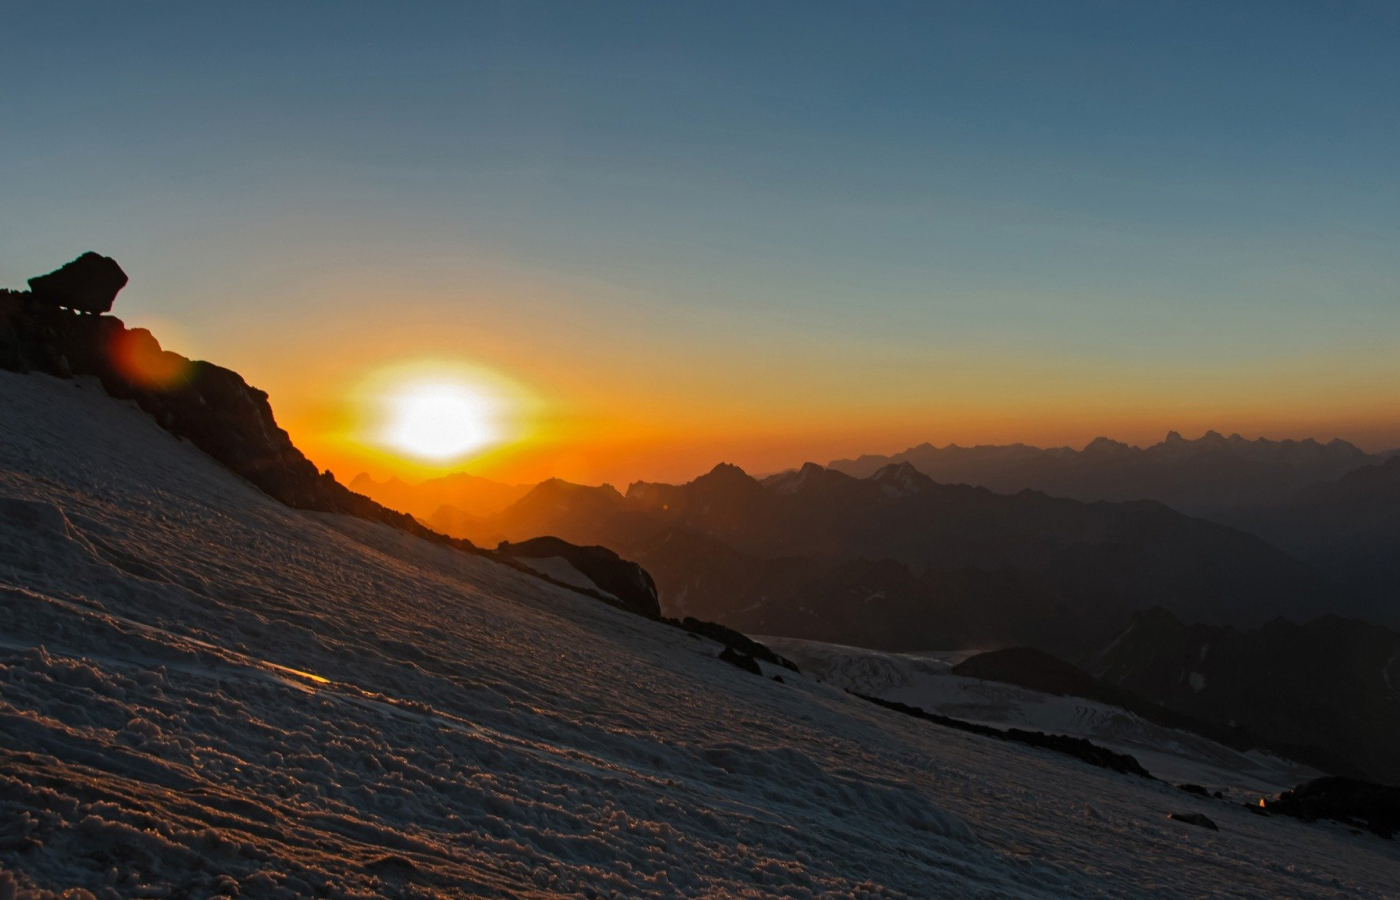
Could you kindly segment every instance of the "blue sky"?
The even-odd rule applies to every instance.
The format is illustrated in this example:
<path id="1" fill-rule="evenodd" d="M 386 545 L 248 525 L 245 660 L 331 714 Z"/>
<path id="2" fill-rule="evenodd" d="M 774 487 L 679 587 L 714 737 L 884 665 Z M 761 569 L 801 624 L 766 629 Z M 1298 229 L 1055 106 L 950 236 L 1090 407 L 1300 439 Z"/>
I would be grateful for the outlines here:
<path id="1" fill-rule="evenodd" d="M 822 390 L 832 416 L 861 399 L 908 415 L 910 438 L 941 416 L 938 396 L 959 391 L 1011 410 L 1034 404 L 1049 379 L 1058 398 L 1116 379 L 1166 414 L 1192 407 L 1284 423 L 1287 394 L 1300 396 L 1290 427 L 1327 427 L 1331 391 L 1354 429 L 1400 444 L 1394 336 L 1400 334 L 1400 52 L 1400 8 L 1390 4 L 1199 3 L 839 4 L 47 4 L 10 6 L 1 69 L 0 283 L 15 286 L 90 247 L 117 257 L 134 277 L 121 308 L 130 318 L 179 323 L 188 350 L 232 363 L 297 398 L 312 391 L 266 359 L 267 331 L 297 332 L 336 316 L 329 353 L 347 353 L 392 303 L 418 324 L 465 317 L 485 333 L 467 351 L 514 368 L 531 328 L 542 353 L 625 383 L 636 373 L 609 368 L 618 344 L 642 349 L 645 364 L 681 370 L 656 386 L 674 404 L 706 383 L 725 391 L 752 384 L 748 414 Z M 1217 374 L 1207 386 L 1187 378 L 1174 399 L 1170 380 L 1183 366 Z M 1088 426 L 1111 428 L 1115 405 Z"/>

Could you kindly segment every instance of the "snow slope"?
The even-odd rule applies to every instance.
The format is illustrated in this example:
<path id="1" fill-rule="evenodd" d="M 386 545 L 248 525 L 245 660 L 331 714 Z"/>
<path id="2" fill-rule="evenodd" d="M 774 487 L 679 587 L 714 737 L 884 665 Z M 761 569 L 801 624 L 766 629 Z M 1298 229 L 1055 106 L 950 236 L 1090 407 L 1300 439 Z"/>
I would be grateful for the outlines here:
<path id="1" fill-rule="evenodd" d="M 562 557 L 517 557 L 518 562 L 531 570 L 569 586 L 594 590 L 608 597 L 613 597 L 607 592 L 602 590 L 586 575 Z"/>
<path id="2" fill-rule="evenodd" d="M 0 374 L 0 900 L 30 888 L 87 890 L 97 897 L 677 897 L 1395 897 L 1400 879 L 1400 845 L 1326 826 L 1269 818 L 1060 756 L 939 728 L 871 705 L 809 678 L 761 679 L 715 659 L 718 646 L 491 562 L 360 520 L 302 513 L 278 505 L 89 382 Z M 1221 826 L 1218 833 L 1166 819 L 1167 812 L 1205 812 Z"/>
<path id="3" fill-rule="evenodd" d="M 1082 698 L 1045 694 L 1014 685 L 955 675 L 950 669 L 975 652 L 923 653 L 891 653 L 798 639 L 762 637 L 757 638 L 796 663 L 809 676 L 842 689 L 890 700 L 962 720 L 1002 728 L 1017 728 L 1086 738 L 1099 745 L 1134 756 L 1153 775 L 1177 784 L 1190 783 L 1221 791 L 1237 802 L 1254 802 L 1262 795 L 1276 794 L 1323 774 L 1306 766 L 1261 751 L 1240 752 L 1198 735 L 1160 726 L 1120 708 Z"/>

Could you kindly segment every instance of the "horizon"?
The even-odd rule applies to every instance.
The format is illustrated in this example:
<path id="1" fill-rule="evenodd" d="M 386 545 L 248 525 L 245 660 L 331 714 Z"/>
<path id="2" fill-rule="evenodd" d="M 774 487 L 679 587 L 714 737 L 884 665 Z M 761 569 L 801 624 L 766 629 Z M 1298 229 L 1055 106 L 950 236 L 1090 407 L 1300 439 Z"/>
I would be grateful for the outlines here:
<path id="1" fill-rule="evenodd" d="M 1163 10 L 1085 2 L 1068 6 L 891 7 L 877 16 L 838 5 L 779 7 L 605 4 L 557 10 L 489 3 L 389 12 L 370 5 L 211 9 L 81 7 L 19 10 L 0 74 L 29 87 L 0 98 L 12 134 L 0 150 L 7 171 L 0 282 L 15 287 L 90 248 L 120 260 L 132 277 L 116 313 L 178 352 L 227 366 L 270 393 L 281 424 L 320 469 L 417 480 L 460 470 L 515 484 L 554 476 L 581 483 L 684 479 L 724 459 L 760 472 L 931 443 L 1081 446 L 1099 435 L 1141 446 L 1170 431 L 1349 441 L 1372 453 L 1400 447 L 1400 262 L 1392 252 L 1400 221 L 1391 171 L 1400 146 L 1396 9 L 1373 3 L 1341 9 L 1188 3 Z M 465 375 L 447 390 L 470 435 L 444 435 L 441 407 L 385 436 L 410 399 L 383 374 L 417 366 Z M 48 62 L 55 40 L 68 48 L 64 67 Z"/>
<path id="2" fill-rule="evenodd" d="M 1033 450 L 1083 452 L 1088 445 L 1100 440 L 1108 440 L 1141 451 L 1169 441 L 1175 436 L 1191 444 L 1213 435 L 1226 440 L 1241 439 L 1247 442 L 1288 443 L 1311 443 L 1324 447 L 1339 444 L 1349 445 L 1372 456 L 1386 457 L 1400 455 L 1400 447 L 1384 447 L 1372 450 L 1339 436 L 1324 440 L 1309 436 L 1300 438 L 1272 438 L 1266 435 L 1246 436 L 1236 432 L 1227 433 L 1218 429 L 1208 429 L 1193 439 L 1173 429 L 1159 441 L 1138 443 L 1118 440 L 1107 435 L 1099 435 L 1082 445 L 1041 446 L 1017 442 L 1006 444 L 959 444 L 955 442 L 939 445 L 927 441 L 887 452 L 870 452 L 820 461 L 809 459 L 777 469 L 756 470 L 723 458 L 688 475 L 670 480 L 635 478 L 589 482 L 576 482 L 554 475 L 531 481 L 501 482 L 462 467 L 416 477 L 391 472 L 378 477 L 366 469 L 349 474 L 333 473 L 347 485 L 364 476 L 381 485 L 397 482 L 411 487 L 453 476 L 469 476 L 512 486 L 527 486 L 551 480 L 558 480 L 589 487 L 611 486 L 625 492 L 625 488 L 637 483 L 688 483 L 720 467 L 731 466 L 758 480 L 796 471 L 813 464 L 829 470 L 836 463 L 857 462 L 866 457 L 891 458 L 925 447 L 941 450 L 957 449 L 974 450 L 999 447 L 1018 446 Z"/>

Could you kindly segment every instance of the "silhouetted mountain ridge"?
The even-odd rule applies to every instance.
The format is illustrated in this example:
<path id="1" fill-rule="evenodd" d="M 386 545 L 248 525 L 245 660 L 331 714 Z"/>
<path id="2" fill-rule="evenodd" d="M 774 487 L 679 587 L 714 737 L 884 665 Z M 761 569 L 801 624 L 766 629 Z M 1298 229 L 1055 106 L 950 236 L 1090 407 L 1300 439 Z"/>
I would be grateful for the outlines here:
<path id="1" fill-rule="evenodd" d="M 935 447 L 928 442 L 890 456 L 872 455 L 834 461 L 829 467 L 863 478 L 891 463 L 906 462 L 937 481 L 980 485 L 1009 494 L 1029 487 L 1057 496 L 1089 501 L 1155 499 L 1181 511 L 1199 515 L 1280 500 L 1309 485 L 1335 479 L 1358 467 L 1382 461 L 1385 455 L 1369 454 L 1345 441 L 1247 439 L 1211 431 L 1192 441 L 1173 430 L 1158 444 L 1140 448 L 1105 437 L 1096 438 L 1080 450 L 1064 447 L 1042 449 L 1024 444 Z"/>
<path id="2" fill-rule="evenodd" d="M 610 487 L 585 487 L 556 480 L 542 483 L 511 507 L 481 523 L 481 531 L 514 540 L 554 533 L 576 543 L 607 545 L 648 566 L 661 590 L 663 610 L 717 619 L 742 630 L 851 642 L 889 649 L 910 649 L 972 642 L 1029 643 L 1061 649 L 1105 636 L 1137 609 L 1160 603 L 1196 620 L 1252 624 L 1283 613 L 1306 619 L 1336 604 L 1338 591 L 1298 561 L 1245 533 L 1182 515 L 1157 502 L 1084 503 L 1027 490 L 1008 496 L 981 487 L 941 484 L 908 463 L 890 463 L 863 480 L 812 464 L 760 481 L 725 463 L 685 485 L 634 482 L 623 495 Z"/>

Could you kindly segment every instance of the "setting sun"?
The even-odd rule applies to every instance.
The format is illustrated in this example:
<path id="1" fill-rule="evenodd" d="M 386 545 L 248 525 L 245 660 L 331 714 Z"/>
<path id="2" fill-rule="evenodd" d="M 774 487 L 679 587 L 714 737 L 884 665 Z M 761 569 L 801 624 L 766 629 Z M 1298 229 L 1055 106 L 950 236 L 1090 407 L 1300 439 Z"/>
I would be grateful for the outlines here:
<path id="1" fill-rule="evenodd" d="M 405 385 L 400 394 L 392 399 L 392 411 L 382 433 L 383 443 L 408 455 L 432 461 L 442 461 L 463 457 L 494 442 L 498 437 L 491 401 L 474 386 L 446 381 Z"/>
<path id="2" fill-rule="evenodd" d="M 358 401 L 363 419 L 359 432 L 359 441 L 396 457 L 435 467 L 453 465 L 520 438 L 522 429 L 521 416 L 526 403 L 522 392 L 493 373 L 461 364 L 425 361 L 390 366 L 371 374 L 360 388 Z"/>

